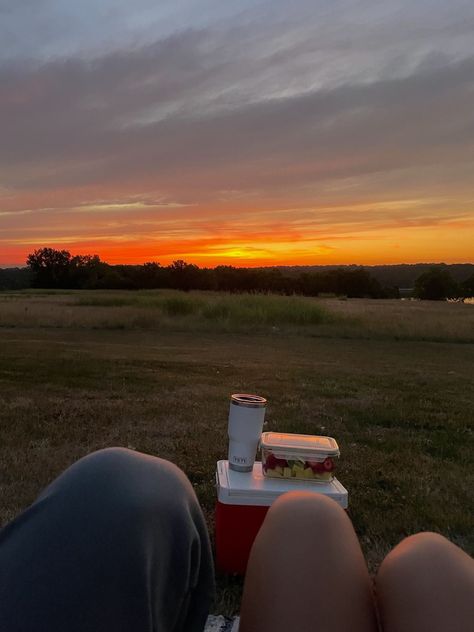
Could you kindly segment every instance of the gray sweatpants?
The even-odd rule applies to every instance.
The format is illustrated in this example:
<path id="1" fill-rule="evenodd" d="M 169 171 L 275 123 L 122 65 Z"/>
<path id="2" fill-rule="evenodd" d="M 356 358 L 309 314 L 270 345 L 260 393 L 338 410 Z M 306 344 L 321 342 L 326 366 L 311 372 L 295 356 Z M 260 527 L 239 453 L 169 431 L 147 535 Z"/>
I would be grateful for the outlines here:
<path id="1" fill-rule="evenodd" d="M 0 531 L 0 632 L 138 632 L 199 631 L 203 629 L 214 592 L 214 575 L 209 539 L 204 519 L 192 486 L 182 471 L 168 461 L 122 448 L 110 448 L 90 454 L 71 466 L 43 491 L 35 503 Z"/>

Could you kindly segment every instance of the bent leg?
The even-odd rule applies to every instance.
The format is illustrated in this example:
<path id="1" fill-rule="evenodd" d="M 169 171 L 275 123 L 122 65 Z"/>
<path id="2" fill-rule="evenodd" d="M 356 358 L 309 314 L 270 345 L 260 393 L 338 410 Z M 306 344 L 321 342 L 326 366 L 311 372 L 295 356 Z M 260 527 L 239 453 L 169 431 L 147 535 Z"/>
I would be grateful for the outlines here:
<path id="1" fill-rule="evenodd" d="M 458 632 L 471 632 L 474 628 L 474 561 L 464 552 L 446 539 L 436 533 L 421 533 L 405 539 L 384 559 L 376 578 L 376 585 L 378 604 L 384 632 L 444 632 L 451 630 Z"/>
<path id="2" fill-rule="evenodd" d="M 27 632 L 45 629 L 49 632 L 110 630 L 128 632 L 203 630 L 214 587 L 212 560 L 206 525 L 192 486 L 181 470 L 167 461 L 121 448 L 111 448 L 91 454 L 71 466 L 42 493 L 34 504 L 0 532 L 0 630 Z"/>
<path id="3" fill-rule="evenodd" d="M 309 492 L 290 492 L 278 498 L 270 509 L 251 550 L 245 581 L 241 613 L 240 632 L 258 632 L 262 630 L 312 632 L 316 630 L 336 632 L 375 632 L 377 628 L 371 583 L 361 549 L 349 518 L 335 502 L 322 495 Z"/>

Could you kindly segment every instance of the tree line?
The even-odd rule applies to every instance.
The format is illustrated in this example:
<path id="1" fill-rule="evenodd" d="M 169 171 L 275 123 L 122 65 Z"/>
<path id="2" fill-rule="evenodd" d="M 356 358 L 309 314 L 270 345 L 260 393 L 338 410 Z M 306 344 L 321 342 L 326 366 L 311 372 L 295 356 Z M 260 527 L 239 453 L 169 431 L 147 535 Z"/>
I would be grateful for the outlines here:
<path id="1" fill-rule="evenodd" d="M 29 255 L 27 259 L 27 265 L 31 273 L 31 286 L 38 288 L 87 289 L 150 289 L 167 288 L 185 291 L 196 290 L 209 290 L 239 293 L 250 292 L 268 292 L 286 294 L 299 294 L 311 296 L 327 293 L 357 297 L 385 297 L 398 295 L 396 288 L 384 288 L 369 273 L 362 269 L 351 270 L 339 269 L 329 271 L 323 274 L 303 273 L 295 277 L 289 277 L 276 268 L 238 268 L 223 265 L 212 268 L 202 268 L 179 259 L 166 267 L 154 262 L 149 262 L 142 265 L 110 265 L 104 262 L 96 255 L 79 255 L 73 256 L 66 250 L 56 250 L 49 248 L 42 248 Z"/>
<path id="2" fill-rule="evenodd" d="M 400 296 L 398 287 L 383 285 L 363 267 L 342 267 L 333 269 L 286 274 L 279 268 L 239 268 L 223 265 L 212 268 L 202 268 L 179 259 L 166 267 L 154 262 L 149 262 L 142 265 L 111 265 L 104 262 L 96 255 L 71 255 L 70 251 L 41 248 L 28 255 L 26 268 L 0 270 L 0 289 L 42 288 L 49 289 L 124 289 L 128 290 L 170 288 L 184 291 L 197 290 L 209 290 L 235 293 L 254 292 L 268 292 L 288 295 L 295 294 L 314 296 L 329 294 L 342 295 L 352 298 L 396 298 Z M 433 267 L 422 274 L 416 279 L 414 292 L 419 298 L 436 300 L 474 296 L 474 273 L 462 283 L 455 282 L 446 267 Z"/>

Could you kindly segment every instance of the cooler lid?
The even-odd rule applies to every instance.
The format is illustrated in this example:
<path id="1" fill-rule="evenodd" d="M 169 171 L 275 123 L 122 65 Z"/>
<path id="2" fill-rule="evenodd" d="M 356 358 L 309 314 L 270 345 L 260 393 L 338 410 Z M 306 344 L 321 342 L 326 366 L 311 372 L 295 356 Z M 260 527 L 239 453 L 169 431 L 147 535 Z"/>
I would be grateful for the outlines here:
<path id="1" fill-rule="evenodd" d="M 290 455 L 295 454 L 302 454 L 310 457 L 313 455 L 338 456 L 340 453 L 338 445 L 335 439 L 331 437 L 299 434 L 282 433 L 272 432 L 266 432 L 261 435 L 261 447 L 270 449 L 276 453 L 280 452 Z"/>
<path id="2" fill-rule="evenodd" d="M 218 501 L 224 504 L 235 505 L 270 506 L 277 497 L 286 492 L 295 490 L 321 493 L 334 499 L 345 509 L 348 505 L 348 492 L 340 482 L 335 478 L 330 482 L 324 483 L 291 479 L 272 479 L 263 475 L 261 462 L 254 462 L 253 472 L 238 472 L 229 468 L 227 460 L 217 461 L 216 480 Z"/>

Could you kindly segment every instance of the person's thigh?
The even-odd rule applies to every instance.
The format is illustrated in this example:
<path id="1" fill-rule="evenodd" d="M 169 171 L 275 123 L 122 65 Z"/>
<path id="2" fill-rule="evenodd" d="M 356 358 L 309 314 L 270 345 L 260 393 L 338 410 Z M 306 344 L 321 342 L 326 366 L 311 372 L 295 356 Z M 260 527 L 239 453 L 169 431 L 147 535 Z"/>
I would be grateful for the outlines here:
<path id="1" fill-rule="evenodd" d="M 277 499 L 270 509 L 252 548 L 246 573 L 241 613 L 240 632 L 286 632 L 293 630 L 300 632 L 320 631 L 335 632 L 375 632 L 377 628 L 371 583 L 363 555 L 351 522 L 344 511 L 332 500 L 319 494 L 308 492 L 290 492 Z"/>
<path id="2" fill-rule="evenodd" d="M 448 540 L 435 533 L 421 533 L 405 539 L 385 558 L 376 577 L 377 600 L 384 632 L 472 632 L 474 628 L 474 560 Z"/>
<path id="3" fill-rule="evenodd" d="M 43 491 L 35 503 L 0 531 L 0 630 L 27 632 L 43 630 L 50 632 L 105 630 L 143 632 L 194 629 L 203 628 L 213 591 L 213 567 L 206 525 L 192 486 L 182 471 L 168 461 L 120 448 L 111 448 L 88 455 L 70 467 Z"/>

